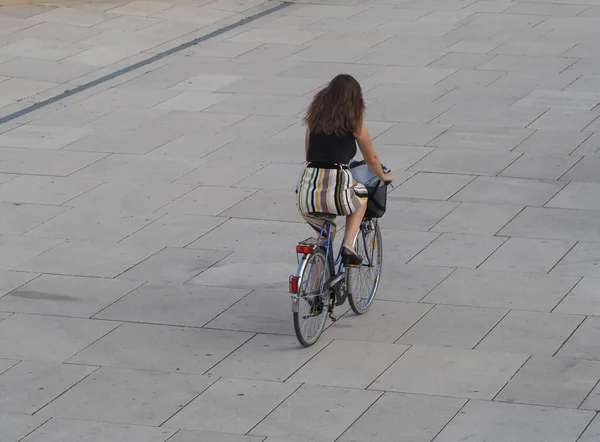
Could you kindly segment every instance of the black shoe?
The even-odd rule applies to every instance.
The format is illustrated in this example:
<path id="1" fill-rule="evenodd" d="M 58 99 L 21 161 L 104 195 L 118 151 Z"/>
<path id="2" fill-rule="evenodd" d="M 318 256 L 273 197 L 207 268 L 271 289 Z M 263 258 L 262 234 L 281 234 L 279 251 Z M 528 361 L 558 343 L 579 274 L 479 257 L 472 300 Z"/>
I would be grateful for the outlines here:
<path id="1" fill-rule="evenodd" d="M 347 248 L 346 247 L 342 247 L 341 253 L 342 259 L 345 265 L 359 265 L 363 262 L 363 258 L 358 255 Z"/>

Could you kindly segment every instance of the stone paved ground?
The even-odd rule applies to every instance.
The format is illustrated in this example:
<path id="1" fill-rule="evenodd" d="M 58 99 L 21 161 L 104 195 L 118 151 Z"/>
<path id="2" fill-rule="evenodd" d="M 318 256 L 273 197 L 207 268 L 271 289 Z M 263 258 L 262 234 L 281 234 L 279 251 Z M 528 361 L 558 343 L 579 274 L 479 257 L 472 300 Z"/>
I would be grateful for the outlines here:
<path id="1" fill-rule="evenodd" d="M 319 4 L 293 4 L 246 25 L 0 126 L 0 442 L 281 442 L 285 441 L 454 442 L 597 442 L 600 436 L 600 245 L 600 1 L 411 0 L 325 0 Z M 293 192 L 303 151 L 300 115 L 315 89 L 340 71 L 354 74 L 364 85 L 371 131 L 378 151 L 398 180 L 384 220 L 385 273 L 373 311 L 359 318 L 347 313 L 312 349 L 300 349 L 293 335 L 287 277 L 295 268 L 294 242 L 311 234 L 296 213 Z M 276 5 L 258 0 L 112 1 L 0 8 L 0 117 Z"/>

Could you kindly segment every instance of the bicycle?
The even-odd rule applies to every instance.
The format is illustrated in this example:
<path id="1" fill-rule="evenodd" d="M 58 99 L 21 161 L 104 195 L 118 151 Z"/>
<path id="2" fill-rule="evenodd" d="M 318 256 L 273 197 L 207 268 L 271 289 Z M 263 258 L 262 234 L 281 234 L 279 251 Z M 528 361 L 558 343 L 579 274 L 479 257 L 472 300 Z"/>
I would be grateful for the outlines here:
<path id="1" fill-rule="evenodd" d="M 333 245 L 330 240 L 333 215 L 319 213 L 314 215 L 325 220 L 318 238 L 311 237 L 299 242 L 296 247 L 298 259 L 297 273 L 289 278 L 289 289 L 292 299 L 292 307 L 295 333 L 302 346 L 308 347 L 316 343 L 325 328 L 328 314 L 333 322 L 337 320 L 333 315 L 334 308 L 343 305 L 348 298 L 351 309 L 358 315 L 364 314 L 369 308 L 374 300 L 379 283 L 383 258 L 382 239 L 377 218 L 364 217 L 355 244 L 355 251 L 364 258 L 360 265 L 355 266 L 344 263 L 341 256 L 341 246 L 336 259 L 333 253 Z"/>

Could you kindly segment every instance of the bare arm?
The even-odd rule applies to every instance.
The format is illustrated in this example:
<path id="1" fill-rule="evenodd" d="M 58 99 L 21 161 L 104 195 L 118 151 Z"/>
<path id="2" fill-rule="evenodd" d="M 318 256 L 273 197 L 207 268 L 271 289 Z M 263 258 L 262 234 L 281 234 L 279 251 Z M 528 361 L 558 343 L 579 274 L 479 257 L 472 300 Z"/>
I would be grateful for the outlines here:
<path id="1" fill-rule="evenodd" d="M 309 160 L 307 160 L 309 144 L 310 132 L 309 128 L 307 127 L 305 135 L 305 156 L 307 162 Z"/>
<path id="2" fill-rule="evenodd" d="M 355 136 L 364 159 L 369 167 L 377 176 L 382 181 L 391 181 L 391 174 L 384 174 L 381 164 L 381 162 L 374 148 L 369 132 L 365 123 L 363 121 L 360 133 L 356 134 Z"/>

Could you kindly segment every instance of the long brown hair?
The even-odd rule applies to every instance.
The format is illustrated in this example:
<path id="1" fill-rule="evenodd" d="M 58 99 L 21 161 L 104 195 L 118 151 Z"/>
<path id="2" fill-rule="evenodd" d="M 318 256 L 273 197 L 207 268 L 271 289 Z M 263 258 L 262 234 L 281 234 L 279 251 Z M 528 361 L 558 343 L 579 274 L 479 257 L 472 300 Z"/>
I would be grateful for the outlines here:
<path id="1" fill-rule="evenodd" d="M 351 75 L 341 74 L 333 78 L 327 86 L 316 94 L 307 110 L 304 120 L 311 132 L 322 132 L 329 134 L 341 135 L 348 131 L 356 134 L 360 132 L 365 107 L 360 84 Z"/>

